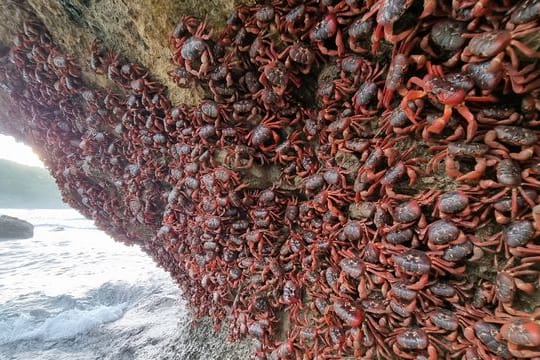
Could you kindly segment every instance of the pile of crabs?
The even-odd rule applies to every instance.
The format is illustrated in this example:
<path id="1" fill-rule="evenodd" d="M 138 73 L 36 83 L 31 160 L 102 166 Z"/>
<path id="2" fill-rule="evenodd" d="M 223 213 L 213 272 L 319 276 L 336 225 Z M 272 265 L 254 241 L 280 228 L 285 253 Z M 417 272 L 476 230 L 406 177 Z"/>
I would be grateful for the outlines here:
<path id="1" fill-rule="evenodd" d="M 221 32 L 212 31 L 206 21 L 185 15 L 169 37 L 173 62 L 169 74 L 178 87 L 198 89 L 206 98 L 195 106 L 172 104 L 167 89 L 142 66 L 122 58 L 96 41 L 85 66 L 114 83 L 114 89 L 95 89 L 84 82 L 80 66 L 60 51 L 40 23 L 28 21 L 8 54 L 0 59 L 2 90 L 14 98 L 31 121 L 2 124 L 6 130 L 36 147 L 55 176 L 66 200 L 119 240 L 140 244 L 177 280 L 196 317 L 209 316 L 217 328 L 225 321 L 232 340 L 250 335 L 257 345 L 253 355 L 262 358 L 309 358 L 448 359 L 525 358 L 540 357 L 540 206 L 540 142 L 540 77 L 537 33 L 540 28 L 540 1 L 326 0 L 316 1 L 276 0 L 271 3 L 237 7 Z"/>

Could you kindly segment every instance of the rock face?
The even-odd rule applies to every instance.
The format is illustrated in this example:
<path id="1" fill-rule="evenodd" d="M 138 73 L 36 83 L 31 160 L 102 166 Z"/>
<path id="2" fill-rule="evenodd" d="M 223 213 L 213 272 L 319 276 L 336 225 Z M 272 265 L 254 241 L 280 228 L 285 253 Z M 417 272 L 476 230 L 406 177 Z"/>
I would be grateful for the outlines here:
<path id="1" fill-rule="evenodd" d="M 65 201 L 89 218 L 95 219 L 96 225 L 119 241 L 139 245 L 162 266 L 167 267 L 164 257 L 150 248 L 161 221 L 150 216 L 150 211 L 163 212 L 161 201 L 146 205 L 144 201 L 145 196 L 161 188 L 167 190 L 168 186 L 154 181 L 153 191 L 150 180 L 139 186 L 132 185 L 129 192 L 120 191 L 123 182 L 132 182 L 127 178 L 123 180 L 108 172 L 103 165 L 92 161 L 83 166 L 79 154 L 81 137 L 85 132 L 114 134 L 114 126 L 97 129 L 87 122 L 90 109 L 80 107 L 81 91 L 60 107 L 61 98 L 50 93 L 45 95 L 50 106 L 38 106 L 35 101 L 25 102 L 20 81 L 10 76 L 14 70 L 9 68 L 10 48 L 20 39 L 18 34 L 35 28 L 31 24 L 37 24 L 44 42 L 49 37 L 57 50 L 70 55 L 69 59 L 77 63 L 77 74 L 86 89 L 103 94 L 111 90 L 124 100 L 127 93 L 106 75 L 96 73 L 91 67 L 90 57 L 92 44 L 98 38 L 103 47 L 116 52 L 126 61 L 136 62 L 151 70 L 152 77 L 170 88 L 165 93 L 175 103 L 197 103 L 201 93 L 195 89 L 186 90 L 176 87 L 167 73 L 170 69 L 169 34 L 183 15 L 207 16 L 212 23 L 224 25 L 228 14 L 235 6 L 235 0 L 208 0 L 203 3 L 195 0 L 181 1 L 157 0 L 141 2 L 110 0 L 91 1 L 83 0 L 51 1 L 45 0 L 0 0 L 0 110 L 0 133 L 11 135 L 33 147 L 56 179 Z M 180 353 L 195 359 L 197 354 L 205 353 L 226 354 L 229 359 L 246 359 L 252 348 L 251 340 L 228 345 L 226 330 L 216 334 L 208 321 L 201 321 L 199 332 L 204 335 L 187 339 Z M 65 137 L 61 140 L 53 134 L 59 129 L 55 126 L 62 123 L 78 133 L 75 137 Z M 122 156 L 116 158 L 118 166 L 136 173 L 138 160 L 134 159 L 128 161 Z M 53 112 L 55 119 L 50 125 L 55 130 L 47 132 L 47 126 L 31 129 L 39 117 L 51 118 Z M 65 113 L 75 102 L 78 115 Z M 78 157 L 77 164 L 68 164 L 66 157 Z M 106 141 L 118 142 L 121 134 L 116 134 Z M 198 348 L 209 347 L 213 350 L 199 353 Z M 154 152 L 150 156 L 160 161 L 160 156 Z M 111 148 L 107 151 L 116 152 L 124 150 Z M 212 336 L 212 341 L 206 341 L 205 336 Z M 7 86 L 14 79 L 15 87 Z M 148 210 L 145 219 L 142 210 Z M 214 359 L 217 355 L 206 358 Z"/>
<path id="2" fill-rule="evenodd" d="M 18 218 L 5 215 L 1 215 L 0 218 L 0 239 L 23 239 L 32 238 L 33 234 L 34 226 L 30 223 L 24 220 L 18 219 Z"/>
<path id="3" fill-rule="evenodd" d="M 213 12 L 208 20 L 183 15 L 169 35 L 180 12 L 199 13 L 211 1 L 187 10 L 159 0 L 143 7 L 112 0 L 102 2 L 18 0 L 1 5 L 14 15 L 3 24 L 18 30 L 11 45 L 0 51 L 0 90 L 8 111 L 0 116 L 0 128 L 38 148 L 68 202 L 121 242 L 139 245 L 175 278 L 197 317 L 209 317 L 215 330 L 227 323 L 232 340 L 251 335 L 258 340 L 258 355 L 273 358 L 309 357 L 313 348 L 325 358 L 447 357 L 449 347 L 462 356 L 509 358 L 511 353 L 531 354 L 539 344 L 497 335 L 500 322 L 517 327 L 522 318 L 537 318 L 532 309 L 538 305 L 537 268 L 539 217 L 530 211 L 540 201 L 539 98 L 538 64 L 534 30 L 540 27 L 538 0 L 524 0 L 514 7 L 508 1 L 489 8 L 458 1 L 423 2 L 332 0 L 300 2 L 290 0 L 240 7 L 220 30 L 223 17 Z M 516 51 L 532 56 L 521 60 Z M 479 355 L 468 351 L 479 346 Z"/>

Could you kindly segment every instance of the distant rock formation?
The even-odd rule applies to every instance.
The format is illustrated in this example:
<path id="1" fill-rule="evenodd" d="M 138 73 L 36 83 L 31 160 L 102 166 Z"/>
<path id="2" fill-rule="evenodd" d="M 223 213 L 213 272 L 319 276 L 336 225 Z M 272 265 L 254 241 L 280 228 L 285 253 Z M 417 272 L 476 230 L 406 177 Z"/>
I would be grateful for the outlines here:
<path id="1" fill-rule="evenodd" d="M 32 238 L 33 234 L 34 226 L 30 223 L 24 220 L 18 219 L 18 218 L 5 215 L 0 215 L 0 239 L 23 239 Z"/>
<path id="2" fill-rule="evenodd" d="M 47 169 L 23 165 L 4 159 L 0 159 L 0 192 L 0 208 L 67 208 L 68 206 L 63 203 L 62 198 L 54 179 L 49 173 Z"/>

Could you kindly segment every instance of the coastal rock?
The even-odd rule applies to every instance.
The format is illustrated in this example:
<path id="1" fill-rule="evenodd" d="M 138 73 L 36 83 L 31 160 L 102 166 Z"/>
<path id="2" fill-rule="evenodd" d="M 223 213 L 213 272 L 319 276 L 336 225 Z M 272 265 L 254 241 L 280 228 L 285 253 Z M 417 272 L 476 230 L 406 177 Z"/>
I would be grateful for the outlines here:
<path id="1" fill-rule="evenodd" d="M 0 130 L 36 147 L 62 190 L 63 199 L 120 242 L 139 246 L 175 278 L 195 318 L 209 317 L 214 330 L 229 325 L 229 339 L 257 338 L 256 356 L 274 358 L 312 357 L 316 351 L 326 358 L 390 358 L 447 357 L 439 342 L 466 338 L 469 344 L 457 344 L 456 349 L 491 343 L 478 352 L 509 358 L 509 351 L 491 326 L 478 326 L 485 318 L 532 312 L 537 306 L 540 293 L 528 279 L 515 279 L 531 301 L 513 301 L 514 292 L 503 297 L 496 294 L 502 274 L 537 275 L 532 259 L 533 231 L 522 236 L 512 258 L 501 232 L 518 218 L 538 230 L 540 223 L 529 211 L 540 199 L 534 188 L 540 180 L 536 147 L 538 127 L 538 63 L 520 62 L 512 47 L 540 59 L 531 30 L 540 26 L 540 16 L 533 11 L 538 1 L 523 0 L 515 8 L 507 1 L 499 9 L 485 12 L 462 4 L 420 10 L 420 3 L 394 11 L 393 1 L 298 2 L 289 0 L 239 7 L 223 27 L 224 15 L 211 12 L 203 20 L 190 15 L 200 15 L 212 1 L 175 8 L 160 0 L 147 7 L 119 1 L 76 1 L 10 0 L 0 12 L 25 21 L 5 20 L 5 30 L 19 29 L 14 39 L 0 39 L 0 93 L 9 105 L 0 117 Z M 453 335 L 432 333 L 430 320 L 417 312 L 454 318 Z M 437 219 L 453 222 L 451 239 L 424 236 Z M 462 29 L 443 41 L 438 36 L 440 26 Z M 461 11 L 470 12 L 474 26 L 464 26 Z M 495 224 L 497 228 L 484 237 L 480 231 Z M 500 38 L 508 40 L 506 46 L 494 46 Z M 487 45 L 498 48 L 487 53 L 480 49 Z M 467 317 L 466 329 L 457 319 Z M 474 312 L 466 308 L 473 298 Z M 494 79 L 485 84 L 485 73 Z M 447 42 L 460 44 L 446 49 Z"/>
<path id="2" fill-rule="evenodd" d="M 0 239 L 23 239 L 32 238 L 33 234 L 34 226 L 30 223 L 24 220 L 18 219 L 18 218 L 5 215 L 1 215 L 0 218 Z"/>

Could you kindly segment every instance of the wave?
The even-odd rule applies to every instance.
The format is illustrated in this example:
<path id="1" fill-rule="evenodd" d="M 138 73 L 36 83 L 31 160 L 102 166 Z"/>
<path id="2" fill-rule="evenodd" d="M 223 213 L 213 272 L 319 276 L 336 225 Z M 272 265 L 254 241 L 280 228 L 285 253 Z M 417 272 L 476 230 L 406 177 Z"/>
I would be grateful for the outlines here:
<path id="1" fill-rule="evenodd" d="M 10 303 L 4 304 L 4 312 L 0 314 L 0 323 L 0 345 L 23 341 L 35 340 L 50 341 L 74 338 L 79 334 L 89 332 L 103 324 L 116 321 L 121 318 L 127 310 L 141 300 L 154 294 L 159 287 L 154 284 L 147 284 L 147 286 L 133 285 L 122 282 L 107 282 L 98 288 L 90 290 L 83 298 L 75 298 L 69 295 L 49 296 L 33 296 L 25 305 L 23 299 L 17 299 L 17 312 Z M 28 310 L 21 314 L 21 308 Z"/>
<path id="2" fill-rule="evenodd" d="M 85 310 L 73 309 L 62 312 L 39 323 L 30 315 L 24 314 L 15 319 L 4 321 L 0 321 L 0 344 L 5 344 L 25 340 L 39 340 L 50 341 L 75 337 L 77 334 L 84 333 L 96 328 L 102 324 L 118 320 L 122 317 L 126 308 L 126 303 L 113 306 L 107 306 L 103 305 L 89 310 Z"/>
<path id="3" fill-rule="evenodd" d="M 96 228 L 98 227 L 92 226 L 79 226 L 67 225 L 64 223 L 43 223 L 39 224 L 35 224 L 34 226 L 35 228 L 40 227 L 50 227 L 57 228 L 72 229 L 93 230 L 100 230 Z"/>

